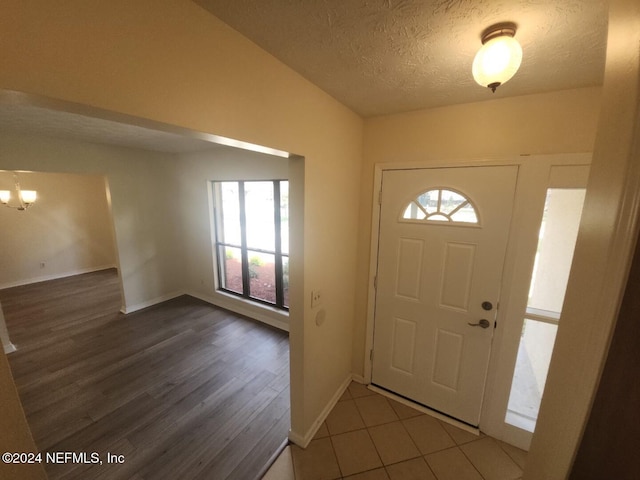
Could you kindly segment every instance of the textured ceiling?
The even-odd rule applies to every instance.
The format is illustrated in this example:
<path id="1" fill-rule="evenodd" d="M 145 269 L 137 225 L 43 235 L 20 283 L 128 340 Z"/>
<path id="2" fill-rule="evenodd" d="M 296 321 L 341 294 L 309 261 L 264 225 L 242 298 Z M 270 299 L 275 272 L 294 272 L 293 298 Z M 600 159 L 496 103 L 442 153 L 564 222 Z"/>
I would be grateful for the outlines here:
<path id="1" fill-rule="evenodd" d="M 607 2 L 603 0 L 193 0 L 341 102 L 365 117 L 426 108 L 563 89 L 600 85 L 603 79 L 607 24 Z M 517 38 L 524 49 L 522 66 L 514 78 L 498 88 L 495 94 L 475 83 L 471 75 L 472 58 L 481 45 L 480 34 L 488 26 L 505 20 L 518 24 Z"/>
<path id="2" fill-rule="evenodd" d="M 607 2 L 602 0 L 205 0 L 194 0 L 341 102 L 363 116 L 381 115 L 432 107 L 601 84 L 603 78 L 607 21 Z M 95 118 L 92 112 L 61 111 L 67 107 L 21 99 L 20 94 L 2 91 L 0 95 L 0 132 L 19 132 L 167 152 L 190 152 L 223 147 L 218 144 L 256 149 L 250 145 L 238 145 L 229 139 L 191 132 L 181 132 L 150 125 L 132 125 L 126 120 Z M 523 63 L 515 77 L 492 93 L 476 84 L 471 77 L 471 63 L 480 43 L 480 34 L 488 25 L 511 20 L 518 25 L 517 38 L 523 46 Z"/>

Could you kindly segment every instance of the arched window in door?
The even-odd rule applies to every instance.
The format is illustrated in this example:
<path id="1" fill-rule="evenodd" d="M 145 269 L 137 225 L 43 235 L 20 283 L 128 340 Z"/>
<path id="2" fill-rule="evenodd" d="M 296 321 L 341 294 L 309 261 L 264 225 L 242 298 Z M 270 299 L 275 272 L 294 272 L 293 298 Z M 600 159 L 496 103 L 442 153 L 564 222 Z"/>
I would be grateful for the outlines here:
<path id="1" fill-rule="evenodd" d="M 402 220 L 444 223 L 449 222 L 456 223 L 475 224 L 479 224 L 479 220 L 477 211 L 470 199 L 466 197 L 461 193 L 449 189 L 441 188 L 429 190 L 420 194 L 414 199 L 403 209 Z"/>

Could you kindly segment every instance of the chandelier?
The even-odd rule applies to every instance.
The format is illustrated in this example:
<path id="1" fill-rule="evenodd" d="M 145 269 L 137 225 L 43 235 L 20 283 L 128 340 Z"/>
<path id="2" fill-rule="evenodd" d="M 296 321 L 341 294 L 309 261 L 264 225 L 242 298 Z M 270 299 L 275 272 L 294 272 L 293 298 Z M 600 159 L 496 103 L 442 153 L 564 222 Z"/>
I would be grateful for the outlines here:
<path id="1" fill-rule="evenodd" d="M 17 175 L 14 172 L 14 181 L 17 200 L 17 204 L 11 205 L 12 195 L 10 190 L 0 190 L 0 203 L 10 208 L 14 208 L 21 211 L 25 210 L 35 202 L 37 197 L 37 192 L 34 190 L 22 190 L 19 183 Z"/>

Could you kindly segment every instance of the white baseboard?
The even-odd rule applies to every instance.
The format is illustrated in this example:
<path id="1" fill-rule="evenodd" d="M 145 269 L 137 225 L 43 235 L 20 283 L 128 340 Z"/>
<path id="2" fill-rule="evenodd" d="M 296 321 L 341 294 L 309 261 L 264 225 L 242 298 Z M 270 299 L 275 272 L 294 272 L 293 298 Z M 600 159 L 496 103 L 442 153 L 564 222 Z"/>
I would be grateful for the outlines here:
<path id="1" fill-rule="evenodd" d="M 14 344 L 10 343 L 9 344 L 3 345 L 4 352 L 5 354 L 9 354 L 14 352 L 18 349 L 17 348 Z"/>
<path id="2" fill-rule="evenodd" d="M 289 440 L 302 448 L 306 448 L 309 444 L 330 413 L 344 393 L 353 379 L 353 375 L 350 374 L 343 382 L 316 419 L 309 430 L 303 435 L 300 434 L 291 430 L 289 432 Z"/>
<path id="3" fill-rule="evenodd" d="M 64 278 L 72 276 L 95 272 L 118 267 L 115 265 L 104 265 L 102 266 L 91 267 L 53 274 L 39 276 L 6 283 L 0 284 L 0 289 L 4 289 L 9 288 L 37 283 Z"/>
<path id="4" fill-rule="evenodd" d="M 133 305 L 124 305 L 120 308 L 121 313 L 128 314 L 138 311 L 183 295 L 188 295 L 211 304 L 248 317 L 284 331 L 289 331 L 289 325 L 287 321 L 275 319 L 265 313 L 259 311 L 260 307 L 252 305 L 246 307 L 233 299 L 228 300 L 199 293 L 192 291 L 176 291 L 169 294 L 163 295 L 150 300 Z"/>
<path id="5" fill-rule="evenodd" d="M 169 300 L 176 298 L 185 294 L 183 291 L 177 291 L 171 293 L 154 298 L 150 300 L 133 305 L 123 305 L 121 308 L 121 313 L 128 314 L 144 309 Z"/>
<path id="6" fill-rule="evenodd" d="M 284 331 L 289 332 L 289 328 L 288 317 L 282 320 L 273 317 L 276 316 L 285 316 L 278 311 L 274 311 L 273 315 L 269 315 L 269 307 L 262 307 L 253 303 L 245 306 L 243 299 L 230 298 L 220 295 L 213 296 L 200 293 L 193 291 L 188 291 L 186 294 L 211 304 L 248 317 Z M 264 309 L 264 312 L 259 311 Z"/>

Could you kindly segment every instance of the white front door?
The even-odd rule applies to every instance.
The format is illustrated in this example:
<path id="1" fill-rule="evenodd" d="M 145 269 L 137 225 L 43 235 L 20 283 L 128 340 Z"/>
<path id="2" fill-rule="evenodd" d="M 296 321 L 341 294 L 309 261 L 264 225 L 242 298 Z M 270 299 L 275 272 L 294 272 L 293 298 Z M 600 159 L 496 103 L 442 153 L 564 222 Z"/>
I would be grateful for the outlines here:
<path id="1" fill-rule="evenodd" d="M 374 331 L 372 383 L 474 426 L 478 426 L 493 334 L 518 167 L 514 166 L 494 166 L 400 170 L 388 170 L 383 173 Z"/>

